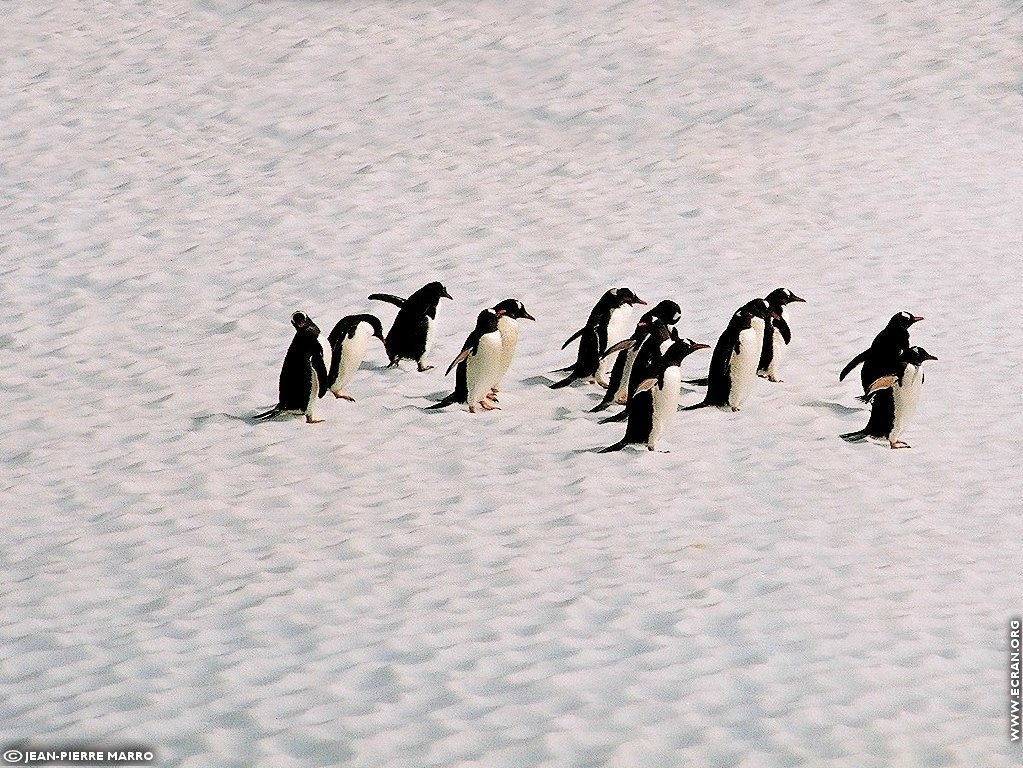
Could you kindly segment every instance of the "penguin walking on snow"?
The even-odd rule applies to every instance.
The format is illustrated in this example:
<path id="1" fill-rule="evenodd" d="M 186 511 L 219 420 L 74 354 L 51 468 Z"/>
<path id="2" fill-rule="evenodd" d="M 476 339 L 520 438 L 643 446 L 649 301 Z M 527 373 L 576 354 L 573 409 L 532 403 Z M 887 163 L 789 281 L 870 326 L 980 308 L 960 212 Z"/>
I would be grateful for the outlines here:
<path id="1" fill-rule="evenodd" d="M 868 391 L 872 383 L 883 376 L 895 373 L 901 362 L 903 353 L 910 347 L 909 327 L 925 318 L 904 311 L 897 313 L 891 317 L 887 325 L 874 339 L 868 349 L 855 356 L 842 370 L 839 377 L 841 382 L 857 365 L 862 363 L 861 378 L 864 394 Z"/>
<path id="2" fill-rule="evenodd" d="M 673 343 L 680 340 L 677 330 L 658 318 L 654 318 L 649 324 L 646 338 L 639 349 L 632 367 L 626 389 L 625 407 L 618 413 L 600 420 L 600 424 L 626 421 L 629 414 L 631 399 L 640 383 L 647 379 L 657 375 L 663 356 Z"/>
<path id="3" fill-rule="evenodd" d="M 334 327 L 328 336 L 331 352 L 331 360 L 327 380 L 327 387 L 337 398 L 355 402 L 355 398 L 346 392 L 346 388 L 363 361 L 371 338 L 377 338 L 384 344 L 382 325 L 378 318 L 369 314 L 358 314 L 342 318 Z"/>
<path id="4" fill-rule="evenodd" d="M 603 453 L 618 451 L 630 444 L 645 443 L 650 451 L 655 450 L 657 442 L 662 435 L 668 421 L 677 412 L 680 395 L 681 380 L 680 363 L 695 350 L 709 348 L 709 345 L 696 343 L 689 339 L 683 339 L 672 343 L 660 359 L 655 375 L 640 383 L 632 397 L 626 433 L 622 440 L 599 451 Z"/>
<path id="5" fill-rule="evenodd" d="M 584 327 L 574 333 L 563 345 L 564 350 L 575 338 L 580 340 L 576 361 L 573 365 L 560 370 L 572 372 L 566 378 L 551 385 L 554 389 L 566 387 L 578 378 L 586 378 L 606 388 L 609 384 L 604 377 L 610 361 L 601 359 L 601 352 L 629 335 L 629 320 L 633 304 L 647 304 L 627 287 L 607 290 L 593 308 Z"/>
<path id="6" fill-rule="evenodd" d="M 456 383 L 454 391 L 442 400 L 428 408 L 433 409 L 441 408 L 454 403 L 468 403 L 470 413 L 476 413 L 476 404 L 487 410 L 494 410 L 499 408 L 489 402 L 488 398 L 500 375 L 502 362 L 502 344 L 499 329 L 499 319 L 503 312 L 487 308 L 479 314 L 475 328 L 465 341 L 461 353 L 452 361 L 445 374 L 456 368 Z"/>
<path id="7" fill-rule="evenodd" d="M 294 312 L 291 321 L 296 333 L 284 358 L 279 380 L 279 401 L 272 409 L 253 417 L 260 420 L 266 420 L 281 414 L 305 414 L 307 423 L 319 423 L 323 420 L 313 418 L 313 407 L 317 399 L 326 393 L 327 373 L 323 357 L 323 349 L 318 338 L 320 330 L 305 312 Z"/>
<path id="8" fill-rule="evenodd" d="M 762 353 L 758 367 L 758 375 L 767 379 L 772 382 L 780 382 L 779 373 L 781 360 L 786 347 L 791 341 L 791 331 L 785 318 L 784 311 L 785 306 L 794 302 L 805 302 L 805 300 L 797 296 L 789 290 L 784 288 L 778 288 L 768 294 L 765 298 L 770 309 L 776 317 L 772 317 L 766 320 Z"/>
<path id="9" fill-rule="evenodd" d="M 500 384 L 510 367 L 513 360 L 517 346 L 519 328 L 518 321 L 523 319 L 535 321 L 534 317 L 528 312 L 521 301 L 509 298 L 498 303 L 492 309 L 499 314 L 498 329 L 501 339 L 501 359 L 496 383 L 492 387 L 492 400 L 497 400 L 496 396 L 500 391 Z"/>
<path id="10" fill-rule="evenodd" d="M 707 382 L 708 390 L 703 402 L 682 409 L 689 410 L 710 406 L 729 406 L 733 412 L 739 411 L 747 398 L 755 379 L 762 352 L 763 338 L 767 319 L 776 317 L 765 299 L 754 299 L 736 311 L 714 347 Z"/>
<path id="11" fill-rule="evenodd" d="M 603 357 L 611 357 L 614 361 L 611 370 L 609 386 L 601 402 L 589 411 L 596 412 L 604 410 L 614 403 L 625 405 L 630 395 L 630 384 L 633 367 L 643 347 L 651 337 L 654 320 L 661 320 L 671 331 L 675 340 L 678 340 L 677 332 L 673 330 L 681 317 L 681 309 L 675 301 L 664 300 L 642 315 L 633 333 L 629 338 L 615 344 L 603 353 Z"/>
<path id="12" fill-rule="evenodd" d="M 407 359 L 416 361 L 420 372 L 430 370 L 433 366 L 426 364 L 425 360 L 433 345 L 438 306 L 441 298 L 452 298 L 444 286 L 439 282 L 434 281 L 424 286 L 405 299 L 394 295 L 378 293 L 370 295 L 368 299 L 387 302 L 399 306 L 399 311 L 385 339 L 385 347 L 390 360 L 390 367 L 397 367 L 400 360 Z"/>
<path id="13" fill-rule="evenodd" d="M 840 436 L 850 442 L 859 442 L 868 437 L 888 439 L 891 449 L 910 448 L 908 444 L 899 439 L 903 433 L 918 404 L 924 379 L 922 366 L 925 361 L 938 359 L 921 347 L 913 346 L 904 351 L 894 373 L 885 375 L 872 382 L 862 400 L 871 402 L 871 414 L 865 429 Z M 890 392 L 891 398 L 881 398 L 878 396 Z"/>

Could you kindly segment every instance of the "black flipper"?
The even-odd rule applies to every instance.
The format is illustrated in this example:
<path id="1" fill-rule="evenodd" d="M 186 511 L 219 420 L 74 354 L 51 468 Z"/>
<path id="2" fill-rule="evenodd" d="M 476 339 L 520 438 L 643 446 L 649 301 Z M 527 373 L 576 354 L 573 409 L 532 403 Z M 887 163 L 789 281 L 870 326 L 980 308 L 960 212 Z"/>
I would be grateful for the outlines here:
<path id="1" fill-rule="evenodd" d="M 391 294 L 375 293 L 368 296 L 368 299 L 390 303 L 399 307 L 400 308 L 406 304 L 406 299 Z"/>
<path id="2" fill-rule="evenodd" d="M 568 339 L 563 345 L 561 349 L 563 350 L 573 341 L 581 336 L 585 331 L 586 327 L 580 329 L 573 334 Z"/>
<path id="3" fill-rule="evenodd" d="M 791 331 L 786 321 L 783 316 L 779 316 L 777 319 L 773 319 L 773 324 L 779 331 L 785 344 L 788 345 L 791 343 Z"/>
<path id="4" fill-rule="evenodd" d="M 857 366 L 865 361 L 869 356 L 871 350 L 865 350 L 853 358 L 843 369 L 840 374 L 839 379 L 841 381 Z"/>

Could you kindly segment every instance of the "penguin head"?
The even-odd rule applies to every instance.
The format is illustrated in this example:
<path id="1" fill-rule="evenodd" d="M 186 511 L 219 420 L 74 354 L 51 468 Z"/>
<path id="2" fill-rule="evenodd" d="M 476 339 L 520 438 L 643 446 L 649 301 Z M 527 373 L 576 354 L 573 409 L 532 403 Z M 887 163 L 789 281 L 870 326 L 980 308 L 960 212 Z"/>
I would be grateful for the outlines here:
<path id="1" fill-rule="evenodd" d="M 361 321 L 369 324 L 373 329 L 373 336 L 383 342 L 385 341 L 382 324 L 380 320 L 374 315 L 367 314 L 362 316 Z"/>
<path id="2" fill-rule="evenodd" d="M 766 320 L 770 318 L 778 319 L 779 315 L 770 306 L 767 300 L 758 298 L 752 300 L 738 310 L 736 314 L 744 314 L 753 317 L 757 317 Z"/>
<path id="3" fill-rule="evenodd" d="M 805 302 L 805 299 L 800 298 L 787 288 L 777 288 L 769 293 L 765 298 L 772 308 L 782 307 L 790 303 L 797 302 Z"/>
<path id="4" fill-rule="evenodd" d="M 317 335 L 321 332 L 306 312 L 297 311 L 292 314 L 291 322 L 297 331 L 311 333 Z"/>
<path id="5" fill-rule="evenodd" d="M 656 305 L 642 316 L 640 323 L 649 323 L 655 318 L 659 319 L 669 325 L 675 325 L 681 318 L 681 308 L 676 302 L 668 300 L 663 300 Z"/>
<path id="6" fill-rule="evenodd" d="M 915 323 L 925 319 L 920 316 L 916 316 L 909 312 L 904 311 L 894 314 L 889 322 L 889 326 L 901 328 L 908 328 Z"/>
<path id="7" fill-rule="evenodd" d="M 492 309 L 503 314 L 503 315 L 513 319 L 527 319 L 535 322 L 535 319 L 526 309 L 523 303 L 516 299 L 509 298 L 502 301 L 495 305 Z"/>
<path id="8" fill-rule="evenodd" d="M 434 281 L 425 285 L 413 293 L 409 298 L 406 303 L 415 306 L 419 305 L 424 306 L 436 306 L 441 298 L 453 299 L 444 286 L 440 281 Z"/>
<path id="9" fill-rule="evenodd" d="M 902 358 L 907 362 L 918 366 L 928 360 L 937 360 L 938 358 L 930 354 L 923 348 L 919 346 L 912 346 L 905 350 Z"/>
<path id="10" fill-rule="evenodd" d="M 676 341 L 671 345 L 665 353 L 663 359 L 666 363 L 666 366 L 677 365 L 688 356 L 699 349 L 707 349 L 710 345 L 695 342 L 691 339 L 685 338 Z"/>
<path id="11" fill-rule="evenodd" d="M 648 303 L 641 299 L 630 289 L 626 287 L 622 287 L 617 289 L 613 289 L 611 292 L 617 300 L 618 306 L 627 305 L 631 306 L 637 304 L 645 305 Z"/>
<path id="12" fill-rule="evenodd" d="M 491 309 L 485 309 L 478 314 L 476 330 L 481 334 L 490 333 L 498 330 L 498 322 L 500 315 L 504 313 Z"/>

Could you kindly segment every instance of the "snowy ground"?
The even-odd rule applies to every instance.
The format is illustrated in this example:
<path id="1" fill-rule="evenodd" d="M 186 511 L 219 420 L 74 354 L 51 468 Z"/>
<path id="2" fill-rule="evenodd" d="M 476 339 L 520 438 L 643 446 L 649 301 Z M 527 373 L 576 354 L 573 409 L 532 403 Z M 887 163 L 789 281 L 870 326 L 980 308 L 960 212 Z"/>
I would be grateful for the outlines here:
<path id="1" fill-rule="evenodd" d="M 141 742 L 155 746 L 164 765 L 595 767 L 1015 766 L 1023 755 L 1007 738 L 1007 620 L 1021 611 L 1020 253 L 1023 246 L 1023 15 L 1013 2 L 574 2 L 94 1 L 7 3 L 0 38 L 0 341 L 4 531 L 0 554 L 0 735 L 7 740 Z M 792 308 L 793 342 L 782 385 L 760 381 L 743 413 L 679 413 L 657 453 L 593 454 L 623 433 L 588 414 L 596 388 L 546 389 L 549 373 L 572 359 L 558 348 L 609 286 L 683 305 L 682 333 L 712 344 L 737 306 L 782 284 L 809 300 Z M 434 278 L 449 286 L 431 373 L 385 370 L 378 346 L 351 387 L 359 403 L 321 400 L 322 425 L 245 420 L 273 403 L 293 309 L 307 310 L 325 332 L 344 314 L 373 310 L 389 325 L 395 309 L 365 300 L 374 290 L 406 294 Z M 855 382 L 838 383 L 837 372 L 900 309 L 925 315 L 912 337 L 935 355 L 905 452 L 843 443 L 836 435 L 864 425 Z M 441 375 L 482 308 L 513 295 L 532 311 L 499 413 L 423 412 L 452 383 Z M 708 352 L 685 361 L 687 378 L 703 374 Z"/>

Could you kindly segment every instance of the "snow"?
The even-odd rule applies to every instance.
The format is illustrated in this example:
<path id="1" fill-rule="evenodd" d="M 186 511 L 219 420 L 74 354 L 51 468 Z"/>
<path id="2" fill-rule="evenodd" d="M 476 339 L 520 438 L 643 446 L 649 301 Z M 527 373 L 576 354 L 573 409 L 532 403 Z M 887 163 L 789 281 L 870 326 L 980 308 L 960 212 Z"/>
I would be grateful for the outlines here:
<path id="1" fill-rule="evenodd" d="M 1020 16 L 1012 3 L 645 2 L 531 3 L 90 0 L 82 3 L 19 3 L 6 8 L 0 115 L 0 338 L 3 487 L 0 737 L 47 743 L 81 740 L 151 744 L 168 765 L 525 766 L 1018 766 L 1007 735 L 1006 622 L 1020 611 L 1020 359 L 1018 270 L 1023 228 Z M 786 312 L 794 335 L 778 385 L 758 380 L 742 413 L 680 412 L 653 453 L 595 454 L 625 428 L 597 423 L 595 387 L 546 388 L 573 353 L 559 348 L 606 288 L 682 304 L 681 334 L 712 345 L 737 306 L 782 285 L 808 300 Z M 406 295 L 435 278 L 447 286 L 430 373 L 389 369 L 377 344 L 350 386 L 359 402 L 320 401 L 316 426 L 295 418 L 255 425 L 247 417 L 273 404 L 293 310 L 306 310 L 324 330 L 348 313 L 376 312 L 388 327 L 395 308 L 365 300 L 374 291 Z M 837 439 L 865 424 L 855 381 L 837 382 L 837 372 L 899 310 L 924 315 L 912 339 L 935 355 L 902 452 Z M 518 297 L 531 312 L 496 412 L 424 411 L 454 383 L 441 375 L 485 306 Z M 683 362 L 684 378 L 704 376 L 708 351 Z"/>

